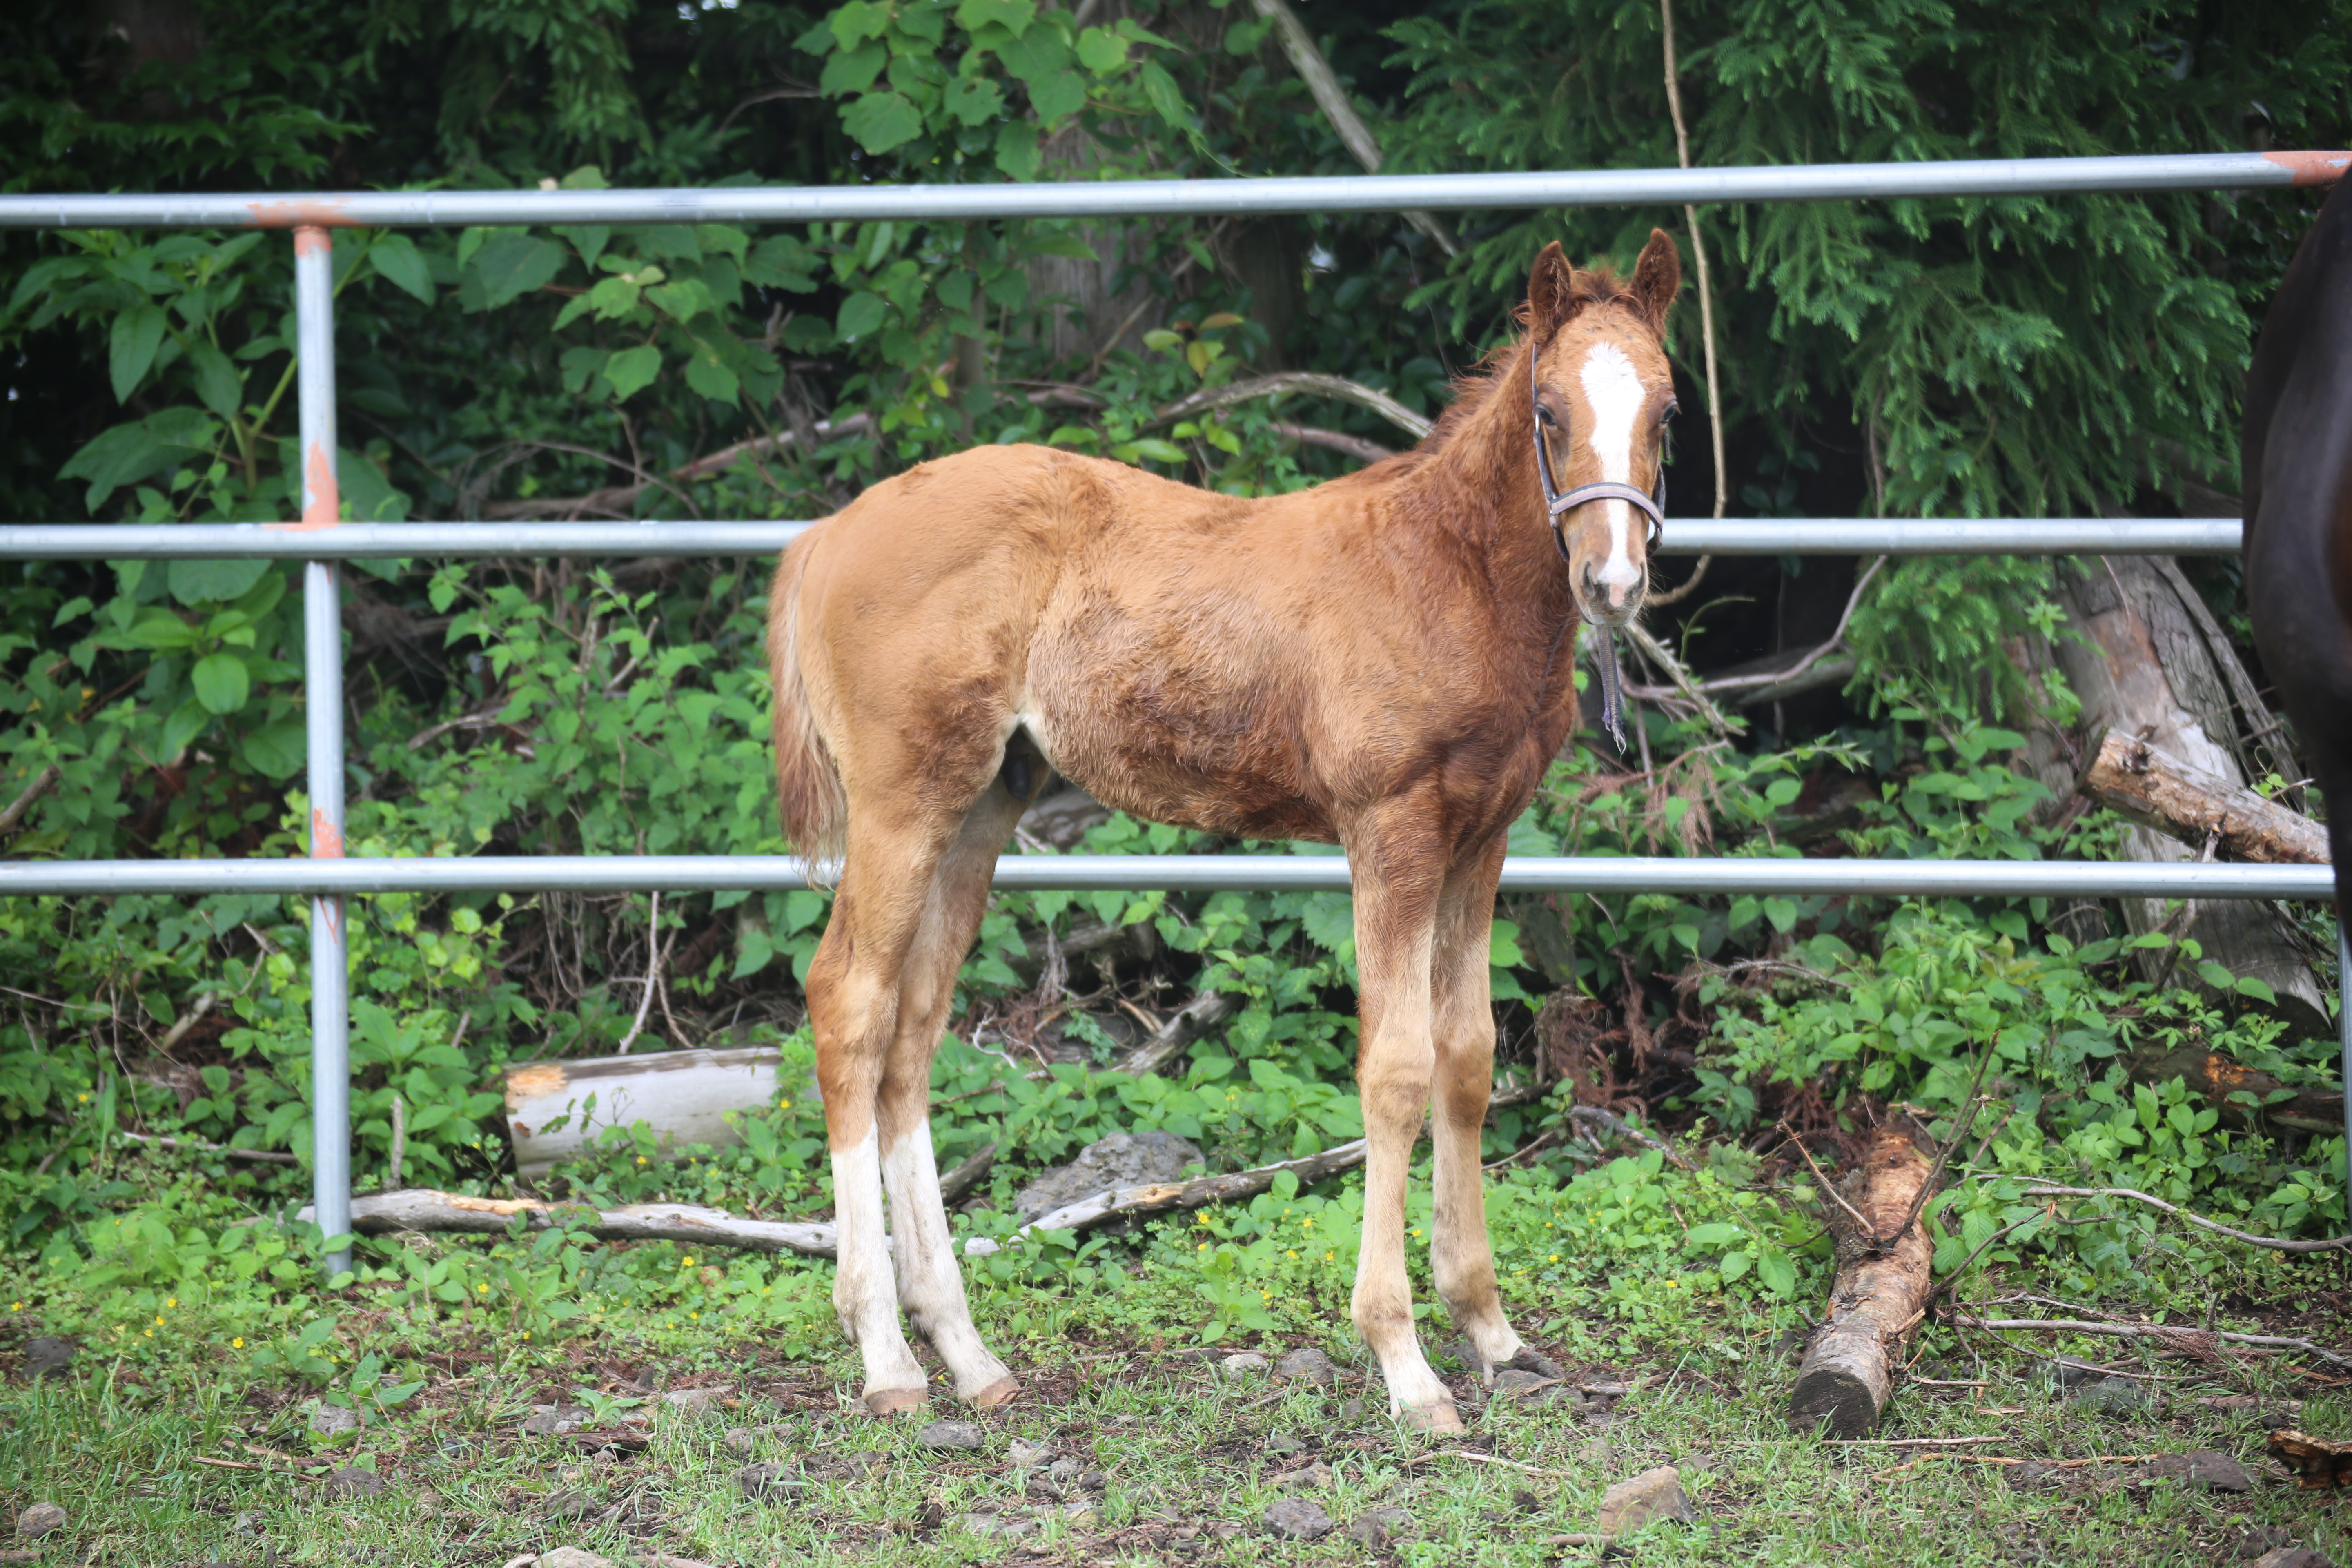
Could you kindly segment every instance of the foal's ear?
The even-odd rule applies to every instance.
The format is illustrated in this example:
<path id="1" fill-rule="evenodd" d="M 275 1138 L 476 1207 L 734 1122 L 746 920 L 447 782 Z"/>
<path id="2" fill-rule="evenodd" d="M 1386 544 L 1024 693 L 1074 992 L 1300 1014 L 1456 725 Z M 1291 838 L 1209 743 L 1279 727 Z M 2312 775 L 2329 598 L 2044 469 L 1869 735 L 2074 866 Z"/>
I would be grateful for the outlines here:
<path id="1" fill-rule="evenodd" d="M 1638 259 L 1633 280 L 1633 292 L 1652 329 L 1663 339 L 1667 314 L 1678 293 L 1681 279 L 1681 266 L 1675 243 L 1664 230 L 1655 228 Z"/>
<path id="2" fill-rule="evenodd" d="M 1528 286 L 1529 322 L 1534 342 L 1540 346 L 1568 317 L 1573 297 L 1573 271 L 1559 241 L 1549 243 L 1536 259 L 1531 270 Z"/>

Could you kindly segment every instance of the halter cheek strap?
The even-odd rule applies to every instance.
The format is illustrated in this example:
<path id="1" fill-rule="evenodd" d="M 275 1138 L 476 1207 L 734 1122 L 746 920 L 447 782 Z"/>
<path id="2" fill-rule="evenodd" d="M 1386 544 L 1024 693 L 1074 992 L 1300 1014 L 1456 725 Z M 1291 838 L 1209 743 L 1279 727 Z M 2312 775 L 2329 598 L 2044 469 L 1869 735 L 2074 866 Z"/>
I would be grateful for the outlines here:
<path id="1" fill-rule="evenodd" d="M 1552 469 L 1538 399 L 1532 425 L 1535 453 L 1551 533 L 1563 563 L 1573 565 L 1559 520 L 1567 510 L 1591 501 L 1616 499 L 1643 511 L 1648 520 L 1647 548 L 1654 551 L 1662 540 L 1666 477 L 1663 461 L 1657 466 L 1655 489 L 1648 493 L 1628 484 L 1605 481 L 1580 486 L 1564 492 L 1559 489 Z M 1622 754 L 1627 750 L 1613 633 L 1605 627 L 1597 627 L 1601 634 L 1595 658 L 1602 693 L 1601 723 Z"/>

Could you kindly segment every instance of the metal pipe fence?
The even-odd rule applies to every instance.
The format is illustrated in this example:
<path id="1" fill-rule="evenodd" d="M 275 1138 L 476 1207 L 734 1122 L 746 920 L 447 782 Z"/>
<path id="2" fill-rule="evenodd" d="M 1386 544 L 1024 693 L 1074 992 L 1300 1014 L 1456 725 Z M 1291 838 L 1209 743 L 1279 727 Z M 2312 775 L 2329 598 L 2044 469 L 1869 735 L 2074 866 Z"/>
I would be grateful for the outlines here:
<path id="1" fill-rule="evenodd" d="M 760 555 L 781 550 L 806 522 L 349 523 L 337 493 L 331 229 L 359 226 L 1130 217 L 2235 190 L 2331 184 L 2352 167 L 2352 153 L 2305 152 L 1773 167 L 1069 184 L 576 192 L 396 192 L 309 195 L 0 195 L 0 227 L 259 227 L 294 230 L 302 517 L 295 524 L 180 525 L 0 524 L 0 559 L 274 559 L 303 561 L 307 767 L 311 816 L 308 859 L 0 863 L 0 897 L 201 896 L 230 888 L 310 899 L 315 1217 L 328 1237 L 347 1236 L 350 1221 L 348 897 L 385 892 L 768 890 L 806 886 L 807 867 L 795 857 L 344 858 L 342 667 L 338 562 L 403 557 Z M 2334 895 L 2331 867 L 2070 862 L 1511 858 L 1502 870 L 1506 891 L 1996 897 L 2324 899 Z M 1670 519 L 1664 554 L 2231 553 L 2241 546 L 2237 519 L 2079 520 Z M 1018 889 L 1346 890 L 1342 856 L 1004 856 L 995 885 Z M 2343 1016 L 2348 1159 L 2352 1157 L 2352 1011 Z M 325 1260 L 331 1275 L 350 1264 L 341 1250 Z"/>

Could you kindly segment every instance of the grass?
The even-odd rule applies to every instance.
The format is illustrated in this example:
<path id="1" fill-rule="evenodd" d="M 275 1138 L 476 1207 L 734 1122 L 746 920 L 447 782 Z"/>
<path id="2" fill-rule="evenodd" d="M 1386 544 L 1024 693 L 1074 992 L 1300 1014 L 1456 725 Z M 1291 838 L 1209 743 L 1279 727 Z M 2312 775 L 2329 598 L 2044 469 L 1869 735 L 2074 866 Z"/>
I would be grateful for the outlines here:
<path id="1" fill-rule="evenodd" d="M 931 1416 L 972 1420 L 984 1436 L 976 1452 L 926 1449 L 915 1421 L 876 1422 L 856 1408 L 856 1363 L 844 1346 L 796 1357 L 711 1315 L 639 1334 L 608 1318 L 601 1331 L 537 1347 L 442 1324 L 422 1389 L 362 1433 L 328 1440 L 308 1431 L 309 1387 L 191 1345 L 142 1361 L 88 1349 L 64 1373 L 8 1383 L 0 1412 L 0 1485 L 11 1514 L 39 1500 L 63 1506 L 69 1524 L 37 1543 L 41 1562 L 120 1564 L 256 1563 L 492 1564 L 567 1545 L 623 1563 L 654 1552 L 712 1564 L 1048 1563 L 1078 1564 L 1400 1563 L 1425 1567 L 1594 1561 L 1594 1547 L 1547 1544 L 1547 1537 L 1588 1531 L 1608 1486 L 1659 1464 L 1678 1464 L 1696 1520 L 1654 1525 L 1629 1543 L 1640 1564 L 2205 1564 L 2293 1541 L 2352 1562 L 2343 1510 L 2269 1470 L 2256 1410 L 2217 1411 L 2199 1396 L 2245 1392 L 2317 1434 L 2352 1431 L 2352 1386 L 2274 1356 L 2215 1366 L 2077 1344 L 2158 1379 L 2165 1406 L 2118 1419 L 2091 1413 L 2053 1390 L 2027 1355 L 1985 1335 L 1933 1331 L 1915 1373 L 1982 1386 L 1899 1385 L 1879 1436 L 1994 1437 L 1946 1454 L 2041 1459 L 2220 1449 L 2256 1473 L 2253 1491 L 2223 1495 L 2115 1465 L 2063 1468 L 2023 1487 L 2011 1467 L 1790 1436 L 1782 1415 L 1792 1374 L 1786 1312 L 1719 1298 L 1606 1366 L 1587 1359 L 1572 1373 L 1633 1387 L 1588 1407 L 1470 1406 L 1468 1439 L 1441 1443 L 1402 1434 L 1387 1419 L 1373 1370 L 1339 1324 L 1324 1344 L 1343 1369 L 1337 1388 L 1226 1381 L 1213 1353 L 1189 1347 L 1199 1308 L 1132 1281 L 1068 1292 L 1051 1328 L 1021 1335 L 1002 1302 L 982 1295 L 982 1321 L 1028 1385 L 1012 1408 L 971 1416 L 941 1399 Z M 1317 1542 L 1278 1542 L 1263 1531 L 1274 1476 L 1320 1459 L 1330 1482 L 1307 1491 L 1339 1527 Z M 631 1432 L 636 1452 L 593 1454 L 580 1434 L 526 1434 L 533 1405 L 592 1403 L 591 1428 Z M 737 1473 L 757 1460 L 811 1476 L 801 1492 L 747 1500 Z M 388 1485 L 383 1497 L 330 1500 L 319 1479 L 332 1466 L 372 1468 Z M 1411 1521 L 1378 1550 L 1346 1536 L 1347 1524 L 1380 1507 L 1403 1509 Z M 1098 1479 L 1020 1470 L 1010 1457 L 1013 1439 L 1048 1447 Z M 974 1533 L 963 1516 L 1034 1519 L 1019 1538 Z M 659 1394 L 686 1385 L 722 1391 L 699 1413 L 670 1406 Z M 1468 1396 L 1475 1382 L 1442 1353 L 1438 1370 Z"/>

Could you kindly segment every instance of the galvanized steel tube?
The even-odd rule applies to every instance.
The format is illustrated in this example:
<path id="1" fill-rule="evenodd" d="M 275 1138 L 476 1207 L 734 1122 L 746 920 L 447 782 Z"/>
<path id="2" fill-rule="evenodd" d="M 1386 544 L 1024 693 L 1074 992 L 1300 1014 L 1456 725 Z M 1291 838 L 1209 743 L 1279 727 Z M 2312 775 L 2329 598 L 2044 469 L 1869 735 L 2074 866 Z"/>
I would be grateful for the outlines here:
<path id="1" fill-rule="evenodd" d="M 315 1215 L 324 1236 L 331 1237 L 350 1233 L 350 1124 L 348 908 L 342 892 L 322 888 L 311 897 L 312 1121 Z M 304 226 L 295 230 L 298 390 L 303 528 L 331 531 L 339 521 L 331 236 L 323 228 Z M 330 560 L 312 558 L 304 570 L 305 703 L 311 863 L 340 864 L 344 849 L 344 760 L 342 657 L 338 567 Z M 323 1267 L 330 1277 L 350 1268 L 350 1252 L 342 1248 L 326 1256 Z"/>
<path id="2" fill-rule="evenodd" d="M 2324 899 L 2333 896 L 2332 868 L 2327 866 L 2063 861 L 1513 857 L 1503 865 L 1502 890 L 1708 895 Z M 231 888 L 247 893 L 311 894 L 788 890 L 807 886 L 805 863 L 793 857 L 615 856 L 406 858 L 328 860 L 181 860 L 0 863 L 0 896 L 152 894 L 201 896 Z M 1003 856 L 993 883 L 1006 890 L 1345 891 L 1349 886 L 1348 861 L 1339 855 L 1136 856 Z"/>
<path id="3" fill-rule="evenodd" d="M 347 523 L 307 532 L 302 525 L 0 524 L 0 559 L 369 559 L 416 557 L 614 558 L 652 555 L 712 556 L 774 553 L 812 524 L 802 521 L 643 521 L 633 522 L 458 522 Z M 1664 555 L 1924 555 L 1975 553 L 2227 555 L 2241 549 L 2242 525 L 2239 519 L 1666 519 L 1658 552 Z"/>
<path id="4" fill-rule="evenodd" d="M 2279 152 L 1696 168 L 1226 179 L 691 189 L 0 196 L 0 227 L 446 226 L 503 225 L 1086 218 L 1378 212 L 2229 190 L 2329 184 L 2344 174 L 2352 153 Z"/>

